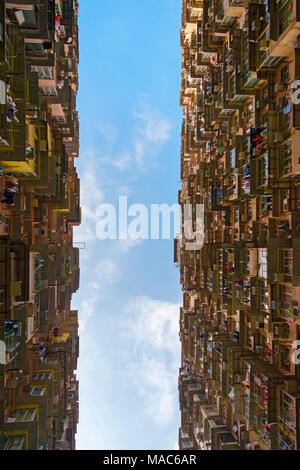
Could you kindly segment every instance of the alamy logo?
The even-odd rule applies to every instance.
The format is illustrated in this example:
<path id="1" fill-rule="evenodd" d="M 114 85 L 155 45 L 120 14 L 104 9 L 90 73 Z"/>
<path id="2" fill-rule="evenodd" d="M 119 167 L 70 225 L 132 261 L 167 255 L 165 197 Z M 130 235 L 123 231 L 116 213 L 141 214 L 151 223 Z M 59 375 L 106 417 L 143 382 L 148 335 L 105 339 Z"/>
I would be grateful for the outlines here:
<path id="1" fill-rule="evenodd" d="M 150 209 L 143 204 L 137 203 L 128 206 L 127 196 L 120 196 L 118 207 L 111 204 L 100 204 L 95 213 L 96 221 L 96 232 L 97 238 L 103 240 L 107 239 L 114 240 L 140 240 L 157 240 L 159 239 L 170 240 L 180 232 L 181 225 L 183 228 L 183 237 L 186 250 L 198 250 L 202 248 L 204 244 L 204 204 L 184 204 L 183 207 L 178 204 L 169 205 L 165 203 L 163 204 L 151 204 Z"/>

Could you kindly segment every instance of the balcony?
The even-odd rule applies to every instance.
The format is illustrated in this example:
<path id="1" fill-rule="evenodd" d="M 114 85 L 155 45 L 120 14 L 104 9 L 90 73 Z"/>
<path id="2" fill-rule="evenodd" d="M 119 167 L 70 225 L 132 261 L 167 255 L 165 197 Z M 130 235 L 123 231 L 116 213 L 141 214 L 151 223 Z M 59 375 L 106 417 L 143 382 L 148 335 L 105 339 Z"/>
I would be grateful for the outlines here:
<path id="1" fill-rule="evenodd" d="M 245 1 L 243 0 L 223 0 L 223 9 L 224 15 L 225 17 L 238 18 L 244 13 L 245 9 Z"/>
<path id="2" fill-rule="evenodd" d="M 217 445 L 216 449 L 219 450 L 241 450 L 240 446 L 231 432 L 220 432 L 217 436 Z"/>
<path id="3" fill-rule="evenodd" d="M 19 347 L 21 344 L 22 338 L 21 340 L 22 334 L 22 326 L 20 322 L 14 321 L 6 321 L 4 326 L 5 328 L 5 332 L 6 354 L 6 365 L 10 364 L 14 362 L 19 354 Z"/>
<path id="4" fill-rule="evenodd" d="M 3 41 L 0 42 L 0 113 L 0 150 L 10 148 L 12 145 L 13 141 L 14 121 L 12 120 L 8 121 L 8 114 L 9 100 L 12 99 L 8 94 L 7 85 L 7 74 L 14 71 L 14 49 L 10 40 L 6 33 L 3 37 Z"/>
<path id="5" fill-rule="evenodd" d="M 287 435 L 286 434 L 282 436 L 280 440 L 280 450 L 296 450 L 296 444 L 294 440 L 290 440 L 292 439 Z"/>
<path id="6" fill-rule="evenodd" d="M 261 42 L 262 40 L 261 35 L 268 25 L 269 21 L 270 21 L 268 9 L 266 2 L 254 3 L 250 3 L 248 13 L 249 37 L 251 41 L 257 41 L 259 37 Z M 268 41 L 268 36 L 265 38 L 266 32 L 263 37 Z M 267 34 L 269 35 L 268 29 Z"/>
<path id="7" fill-rule="evenodd" d="M 289 56 L 292 51 L 290 44 L 296 39 L 300 32 L 300 4 L 299 0 L 281 0 L 272 6 L 270 22 L 271 33 L 270 52 L 271 56 Z"/>

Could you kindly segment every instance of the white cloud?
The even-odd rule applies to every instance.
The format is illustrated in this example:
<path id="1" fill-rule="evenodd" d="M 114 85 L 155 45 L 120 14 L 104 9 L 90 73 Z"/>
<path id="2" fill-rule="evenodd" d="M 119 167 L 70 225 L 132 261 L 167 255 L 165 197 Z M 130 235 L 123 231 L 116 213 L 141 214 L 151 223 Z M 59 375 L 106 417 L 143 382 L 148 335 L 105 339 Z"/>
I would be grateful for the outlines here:
<path id="1" fill-rule="evenodd" d="M 100 175 L 96 176 L 95 167 L 94 169 L 93 164 L 86 166 L 85 171 L 81 174 L 80 178 L 81 198 L 85 206 L 90 209 L 91 206 L 96 206 L 103 200 L 104 196 L 103 190 L 101 189 L 99 184 L 99 180 L 101 181 Z"/>
<path id="2" fill-rule="evenodd" d="M 92 210 L 89 206 L 85 204 L 81 204 L 82 219 L 80 227 L 74 227 L 74 241 L 77 243 L 87 243 L 95 239 L 97 218 Z M 86 259 L 86 255 L 87 255 L 86 250 L 80 254 Z"/>
<path id="3" fill-rule="evenodd" d="M 77 242 L 84 242 L 86 243 L 96 239 L 96 225 L 98 220 L 95 211 L 98 206 L 104 199 L 104 191 L 100 186 L 98 182 L 101 178 L 100 172 L 97 170 L 98 177 L 96 179 L 95 166 L 95 152 L 90 151 L 85 154 L 84 158 L 86 158 L 88 163 L 86 165 L 80 176 L 80 199 L 82 219 L 80 227 L 75 227 L 74 232 L 74 240 Z M 88 257 L 86 251 L 83 255 L 83 259 Z"/>
<path id="4" fill-rule="evenodd" d="M 179 330 L 179 305 L 174 303 L 155 300 L 145 297 L 138 297 L 129 302 L 126 308 L 127 317 L 124 327 L 125 335 L 132 339 L 135 351 L 135 356 L 139 359 L 129 367 L 131 378 L 135 383 L 144 408 L 149 417 L 159 426 L 169 425 L 175 419 L 178 412 L 178 403 L 177 380 L 180 359 Z"/>
<path id="5" fill-rule="evenodd" d="M 143 111 L 134 113 L 134 116 L 137 120 L 136 134 L 134 140 L 135 159 L 139 165 L 143 167 L 155 158 L 162 145 L 167 142 L 170 137 L 171 126 L 170 122 L 163 118 L 159 112 L 153 110 L 148 106 L 144 107 Z"/>
<path id="6" fill-rule="evenodd" d="M 129 196 L 130 192 L 130 188 L 126 185 L 122 185 L 124 186 L 120 186 L 116 188 L 116 194 L 119 195 L 124 195 Z"/>
<path id="7" fill-rule="evenodd" d="M 121 277 L 121 273 L 120 268 L 114 261 L 107 259 L 106 259 L 97 264 L 95 270 L 97 278 L 97 282 L 100 283 L 115 283 L 119 281 Z"/>
<path id="8" fill-rule="evenodd" d="M 139 132 L 145 137 L 146 141 L 161 144 L 165 143 L 170 137 L 171 124 L 161 116 L 158 112 L 147 109 L 140 113 L 135 113 L 135 117 L 141 121 L 142 125 Z"/>
<path id="9" fill-rule="evenodd" d="M 118 154 L 114 156 L 109 157 L 107 156 L 102 158 L 101 161 L 102 164 L 111 166 L 121 171 L 125 171 L 129 169 L 132 164 L 133 161 L 131 153 L 129 151 L 125 151 Z"/>
<path id="10" fill-rule="evenodd" d="M 131 168 L 138 163 L 139 169 L 144 171 L 148 166 L 152 164 L 160 149 L 170 138 L 171 124 L 168 120 L 164 118 L 158 110 L 154 110 L 149 104 L 140 105 L 140 111 L 132 113 L 135 121 L 135 125 L 133 132 L 132 142 L 128 145 L 128 149 L 120 153 L 116 153 L 115 156 L 102 158 L 102 163 L 110 165 L 122 171 L 125 171 Z M 115 143 L 118 132 L 109 128 L 111 126 L 103 124 L 101 129 L 104 135 L 108 138 L 112 135 L 111 141 Z"/>
<path id="11" fill-rule="evenodd" d="M 105 137 L 108 141 L 113 142 L 117 139 L 118 133 L 118 129 L 111 125 L 107 123 L 101 122 L 102 123 L 97 123 L 96 126 L 98 129 L 101 135 Z"/>
<path id="12" fill-rule="evenodd" d="M 128 152 L 124 152 L 115 158 L 112 162 L 113 166 L 114 166 L 121 171 L 125 171 L 126 170 L 130 167 L 132 159 L 131 154 Z"/>
<path id="13" fill-rule="evenodd" d="M 95 296 L 94 297 L 83 300 L 78 310 L 80 311 L 79 320 L 79 332 L 81 333 L 86 330 L 87 325 L 88 323 L 93 317 L 95 313 L 95 308 L 98 298 L 99 297 Z"/>
<path id="14" fill-rule="evenodd" d="M 139 239 L 132 239 L 128 238 L 127 240 L 117 240 L 113 242 L 116 244 L 116 252 L 119 254 L 127 253 L 130 249 L 140 245 L 143 243 L 143 240 Z"/>

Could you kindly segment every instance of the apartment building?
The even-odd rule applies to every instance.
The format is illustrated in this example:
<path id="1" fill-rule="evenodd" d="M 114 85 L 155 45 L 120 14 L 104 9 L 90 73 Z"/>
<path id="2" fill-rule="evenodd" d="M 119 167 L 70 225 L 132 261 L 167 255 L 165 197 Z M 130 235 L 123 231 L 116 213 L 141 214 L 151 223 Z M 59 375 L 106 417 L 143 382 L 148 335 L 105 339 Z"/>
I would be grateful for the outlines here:
<path id="1" fill-rule="evenodd" d="M 0 7 L 0 288 L 0 341 L 2 354 L 0 368 L 0 450 L 33 450 L 76 449 L 75 438 L 79 416 L 78 403 L 79 386 L 75 374 L 79 353 L 78 312 L 71 309 L 72 294 L 79 288 L 79 250 L 73 244 L 73 227 L 81 222 L 80 195 L 80 184 L 75 165 L 79 152 L 79 125 L 76 107 L 76 96 L 78 88 L 78 4 L 76 0 L 0 0 Z"/>
<path id="2" fill-rule="evenodd" d="M 179 265 L 183 297 L 183 306 L 180 313 L 180 334 L 182 354 L 179 382 L 181 425 L 179 432 L 179 449 L 226 450 L 291 450 L 300 448 L 300 371 L 295 355 L 295 343 L 300 337 L 300 108 L 298 100 L 300 73 L 300 0 L 183 0 L 182 26 L 181 30 L 182 66 L 180 101 L 183 112 L 181 159 L 182 188 L 179 192 L 180 205 L 192 204 L 193 209 L 193 229 L 196 235 L 196 205 L 204 205 L 204 246 L 200 249 L 190 249 L 190 240 L 186 235 L 183 219 L 181 237 L 175 240 L 175 262 Z"/>

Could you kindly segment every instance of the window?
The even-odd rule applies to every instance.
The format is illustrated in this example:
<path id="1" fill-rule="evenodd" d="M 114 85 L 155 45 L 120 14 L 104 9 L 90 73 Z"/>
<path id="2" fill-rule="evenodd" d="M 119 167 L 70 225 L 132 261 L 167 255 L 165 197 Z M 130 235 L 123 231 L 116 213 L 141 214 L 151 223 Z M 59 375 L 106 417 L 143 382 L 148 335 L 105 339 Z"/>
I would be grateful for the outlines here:
<path id="1" fill-rule="evenodd" d="M 231 168 L 235 168 L 236 164 L 236 150 L 234 147 L 232 150 L 231 148 L 230 154 L 230 158 Z"/>
<path id="2" fill-rule="evenodd" d="M 40 91 L 42 95 L 53 96 L 57 96 L 57 89 L 54 87 L 43 87 L 39 89 L 41 90 Z"/>
<path id="3" fill-rule="evenodd" d="M 247 203 L 247 217 L 248 221 L 252 219 L 252 200 L 248 200 Z"/>
<path id="4" fill-rule="evenodd" d="M 52 379 L 52 374 L 51 372 L 48 372 L 44 373 L 37 373 L 34 379 L 37 380 L 48 380 Z"/>
<path id="5" fill-rule="evenodd" d="M 47 356 L 44 361 L 44 364 L 57 364 L 58 362 L 58 361 L 53 359 L 49 359 Z"/>
<path id="6" fill-rule="evenodd" d="M 239 103 L 243 103 L 248 99 L 247 95 L 235 95 L 232 101 L 235 102 Z"/>
<path id="7" fill-rule="evenodd" d="M 284 282 L 292 282 L 293 266 L 293 250 L 287 249 L 281 249 L 280 252 L 280 272 L 283 273 L 284 277 Z"/>
<path id="8" fill-rule="evenodd" d="M 8 336 L 12 337 L 12 336 L 16 337 L 20 337 L 22 332 L 22 326 L 21 322 L 15 321 L 5 321 L 4 325 L 5 327 L 5 336 L 8 337 Z"/>
<path id="9" fill-rule="evenodd" d="M 261 211 L 268 211 L 272 209 L 272 196 L 270 195 L 266 196 L 262 196 L 260 200 Z"/>
<path id="10" fill-rule="evenodd" d="M 61 4 L 59 3 L 55 3 L 55 15 L 58 16 L 62 16 L 62 11 Z"/>
<path id="11" fill-rule="evenodd" d="M 33 387 L 30 392 L 30 395 L 35 396 L 44 396 L 45 394 L 46 388 L 44 387 Z"/>
<path id="12" fill-rule="evenodd" d="M 219 114 L 226 116 L 230 116 L 234 115 L 236 111 L 231 109 L 222 109 L 221 113 Z"/>
<path id="13" fill-rule="evenodd" d="M 259 281 L 260 302 L 260 308 L 262 312 L 269 312 L 269 296 L 268 285 L 267 281 Z"/>
<path id="14" fill-rule="evenodd" d="M 25 6 L 21 9 L 7 8 L 7 13 L 10 20 L 11 21 L 15 23 L 17 21 L 18 24 L 20 28 L 25 29 L 36 29 L 37 27 L 37 17 L 35 9 L 35 7 L 33 6 L 27 5 L 29 6 Z"/>
<path id="15" fill-rule="evenodd" d="M 64 25 L 60 25 L 60 37 L 66 37 L 66 30 Z"/>
<path id="16" fill-rule="evenodd" d="M 42 43 L 29 43 L 29 42 L 25 44 L 26 48 L 26 52 L 28 55 L 41 57 L 46 55 L 44 48 Z"/>
<path id="17" fill-rule="evenodd" d="M 290 136 L 291 132 L 292 121 L 291 116 L 292 106 L 290 102 L 289 95 L 290 94 L 287 94 L 280 100 L 279 105 L 280 110 L 279 115 L 279 125 L 280 133 L 283 134 L 284 139 L 286 139 Z"/>
<path id="18" fill-rule="evenodd" d="M 268 162 L 268 155 L 265 155 L 265 156 L 259 159 L 258 162 L 258 184 L 259 186 L 266 185 L 268 182 L 269 169 Z"/>
<path id="19" fill-rule="evenodd" d="M 280 211 L 281 213 L 288 212 L 289 210 L 289 203 L 290 195 L 289 190 L 284 190 L 283 188 L 280 193 Z"/>
<path id="20" fill-rule="evenodd" d="M 181 444 L 183 448 L 190 448 L 191 446 L 191 444 L 189 440 L 184 439 Z"/>
<path id="21" fill-rule="evenodd" d="M 53 67 L 51 66 L 31 66 L 31 70 L 34 72 L 38 72 L 38 75 L 40 79 L 53 79 Z"/>
<path id="22" fill-rule="evenodd" d="M 6 445 L 5 450 L 24 450 L 25 436 L 23 435 L 20 436 L 9 436 L 9 439 Z"/>
<path id="23" fill-rule="evenodd" d="M 267 249 L 259 249 L 258 252 L 259 273 L 259 277 L 262 278 L 267 278 Z"/>
<path id="24" fill-rule="evenodd" d="M 292 10 L 293 12 L 292 5 L 292 0 L 288 0 L 288 1 L 284 3 L 283 7 L 280 9 L 279 14 L 279 34 L 280 36 L 289 25 L 292 20 Z"/>
<path id="25" fill-rule="evenodd" d="M 37 409 L 35 408 L 31 408 L 33 409 L 17 409 L 14 414 L 15 422 L 30 422 L 35 420 Z"/>
<path id="26" fill-rule="evenodd" d="M 63 116 L 55 116 L 55 119 L 59 122 L 65 122 L 65 117 Z"/>
<path id="27" fill-rule="evenodd" d="M 281 69 L 280 73 L 281 81 L 282 84 L 288 84 L 290 79 L 289 72 L 289 64 L 287 64 Z"/>
<path id="28" fill-rule="evenodd" d="M 279 152 L 280 156 L 280 176 L 284 176 L 292 171 L 292 141 L 290 140 L 282 145 L 280 148 Z"/>
<path id="29" fill-rule="evenodd" d="M 279 287 L 280 291 L 280 298 L 283 303 L 287 305 L 287 306 L 292 305 L 293 297 L 293 292 L 292 287 L 282 284 L 281 283 Z"/>

